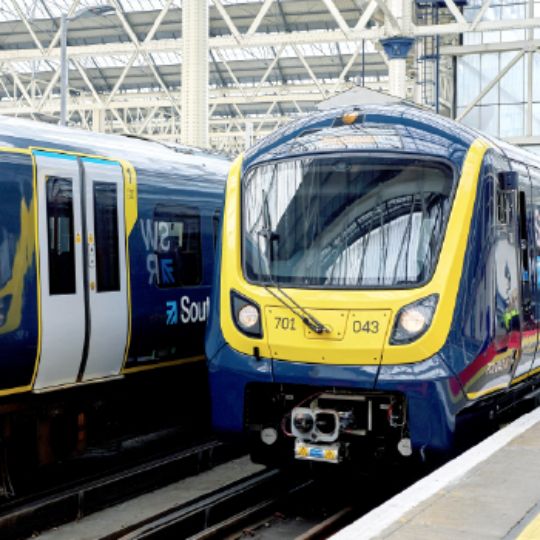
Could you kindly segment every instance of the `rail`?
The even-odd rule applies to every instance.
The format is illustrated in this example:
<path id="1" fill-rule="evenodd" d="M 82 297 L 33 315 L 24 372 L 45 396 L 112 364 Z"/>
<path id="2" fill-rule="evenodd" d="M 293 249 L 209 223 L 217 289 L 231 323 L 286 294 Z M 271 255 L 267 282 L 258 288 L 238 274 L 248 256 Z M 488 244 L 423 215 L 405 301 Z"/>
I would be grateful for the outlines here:
<path id="1" fill-rule="evenodd" d="M 204 471 L 241 455 L 240 449 L 212 440 L 187 449 L 174 452 L 162 457 L 153 459 L 110 474 L 74 485 L 53 490 L 28 501 L 8 506 L 0 512 L 0 539 L 5 540 L 16 540 L 29 537 L 37 532 L 56 526 L 73 521 L 127 499 Z"/>

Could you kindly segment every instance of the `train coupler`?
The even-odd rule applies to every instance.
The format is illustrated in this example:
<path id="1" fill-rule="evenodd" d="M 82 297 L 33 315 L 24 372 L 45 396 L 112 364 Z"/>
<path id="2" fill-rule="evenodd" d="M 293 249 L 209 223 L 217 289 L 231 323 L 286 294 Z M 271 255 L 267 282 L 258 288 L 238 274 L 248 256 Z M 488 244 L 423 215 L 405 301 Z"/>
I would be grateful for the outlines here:
<path id="1" fill-rule="evenodd" d="M 378 444 L 383 441 L 385 446 L 393 446 L 402 456 L 409 457 L 412 453 L 410 440 L 406 435 L 406 419 L 404 401 L 400 396 L 372 394 L 341 394 L 330 392 L 323 392 L 305 406 L 295 406 L 289 414 L 290 436 L 295 438 L 294 455 L 295 459 L 334 463 L 346 462 L 354 449 Z"/>

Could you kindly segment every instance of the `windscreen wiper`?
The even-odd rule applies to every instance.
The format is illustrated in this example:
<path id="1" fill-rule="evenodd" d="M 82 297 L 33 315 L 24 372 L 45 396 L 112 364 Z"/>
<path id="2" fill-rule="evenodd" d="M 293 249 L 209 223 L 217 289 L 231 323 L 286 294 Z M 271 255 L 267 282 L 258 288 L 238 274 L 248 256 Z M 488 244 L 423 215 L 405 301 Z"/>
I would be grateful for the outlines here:
<path id="1" fill-rule="evenodd" d="M 329 333 L 330 329 L 322 323 L 314 316 L 301 306 L 291 297 L 270 277 L 271 285 L 279 291 L 283 296 L 283 298 L 279 296 L 267 286 L 263 287 L 282 304 L 298 317 L 300 318 L 302 322 L 314 332 L 318 334 Z M 288 304 L 285 298 L 293 305 Z"/>
<path id="2" fill-rule="evenodd" d="M 282 289 L 275 281 L 272 274 L 273 250 L 273 242 L 279 241 L 279 234 L 272 230 L 270 220 L 268 205 L 268 194 L 263 191 L 263 207 L 262 211 L 263 217 L 263 228 L 258 231 L 258 234 L 266 238 L 269 243 L 269 253 L 268 276 L 271 286 L 275 288 L 282 296 L 278 295 L 267 286 L 264 286 L 266 290 L 295 315 L 300 318 L 302 322 L 314 332 L 318 334 L 327 333 L 331 330 L 301 306 Z M 259 251 L 259 257 L 261 256 Z"/>

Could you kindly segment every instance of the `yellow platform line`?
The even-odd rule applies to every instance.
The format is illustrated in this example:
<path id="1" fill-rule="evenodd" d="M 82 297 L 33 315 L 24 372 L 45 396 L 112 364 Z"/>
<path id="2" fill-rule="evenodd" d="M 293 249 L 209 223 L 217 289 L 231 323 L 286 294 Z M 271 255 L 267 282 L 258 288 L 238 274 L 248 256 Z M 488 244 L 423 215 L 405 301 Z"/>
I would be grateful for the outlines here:
<path id="1" fill-rule="evenodd" d="M 521 533 L 516 540 L 540 540 L 540 512 L 527 526 Z"/>

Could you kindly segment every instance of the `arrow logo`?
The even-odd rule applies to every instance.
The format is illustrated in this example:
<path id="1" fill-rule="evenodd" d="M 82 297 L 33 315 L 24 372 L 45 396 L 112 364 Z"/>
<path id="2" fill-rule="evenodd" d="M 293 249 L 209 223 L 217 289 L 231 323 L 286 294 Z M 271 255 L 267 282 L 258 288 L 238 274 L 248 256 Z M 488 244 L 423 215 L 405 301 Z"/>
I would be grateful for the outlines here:
<path id="1" fill-rule="evenodd" d="M 170 283 L 170 284 L 174 283 L 174 280 L 172 264 L 172 259 L 161 259 L 160 264 L 161 262 L 161 269 L 162 283 Z"/>
<path id="2" fill-rule="evenodd" d="M 176 301 L 168 301 L 167 303 L 166 301 L 167 311 L 166 309 L 167 316 L 167 320 L 166 324 L 169 325 L 173 325 L 178 324 L 178 306 Z"/>

